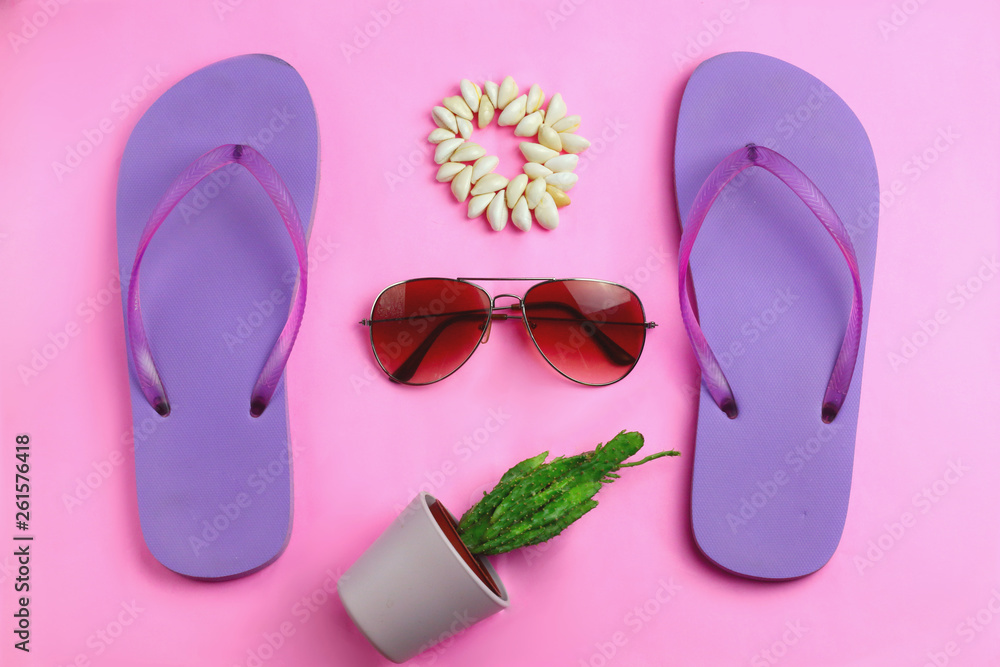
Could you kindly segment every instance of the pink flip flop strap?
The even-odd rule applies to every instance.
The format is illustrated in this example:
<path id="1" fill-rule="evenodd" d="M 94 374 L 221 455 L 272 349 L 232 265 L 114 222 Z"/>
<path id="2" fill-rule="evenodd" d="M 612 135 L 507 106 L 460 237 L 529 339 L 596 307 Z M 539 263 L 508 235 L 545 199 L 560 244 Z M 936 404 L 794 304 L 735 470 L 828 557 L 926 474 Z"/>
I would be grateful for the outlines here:
<path id="1" fill-rule="evenodd" d="M 833 238 L 847 262 L 854 286 L 851 310 L 841 348 L 838 354 L 824 396 L 820 415 L 825 423 L 831 423 L 841 408 L 850 386 L 859 351 L 863 312 L 862 291 L 858 263 L 852 243 L 844 225 L 826 198 L 809 178 L 789 160 L 771 149 L 751 144 L 733 152 L 720 162 L 702 185 L 692 205 L 681 237 L 679 255 L 679 294 L 682 318 L 701 370 L 704 383 L 714 401 L 731 418 L 736 418 L 738 411 L 736 401 L 730 385 L 697 320 L 689 297 L 688 272 L 690 256 L 698 233 L 711 207 L 726 185 L 744 170 L 754 166 L 761 167 L 777 177 L 803 201 Z"/>
<path id="2" fill-rule="evenodd" d="M 307 289 L 307 266 L 306 243 L 300 218 L 291 196 L 279 174 L 259 152 L 247 145 L 227 144 L 211 150 L 194 161 L 170 186 L 152 212 L 143 231 L 132 268 L 127 300 L 128 306 L 127 318 L 130 348 L 139 385 L 149 404 L 162 416 L 169 415 L 170 407 L 165 387 L 154 362 L 143 323 L 140 307 L 139 274 L 141 262 L 154 234 L 175 207 L 193 187 L 213 172 L 232 163 L 240 164 L 250 172 L 263 188 L 277 209 L 292 240 L 299 267 L 299 277 L 288 318 L 257 379 L 250 396 L 250 413 L 258 417 L 269 403 L 283 372 L 302 321 Z"/>

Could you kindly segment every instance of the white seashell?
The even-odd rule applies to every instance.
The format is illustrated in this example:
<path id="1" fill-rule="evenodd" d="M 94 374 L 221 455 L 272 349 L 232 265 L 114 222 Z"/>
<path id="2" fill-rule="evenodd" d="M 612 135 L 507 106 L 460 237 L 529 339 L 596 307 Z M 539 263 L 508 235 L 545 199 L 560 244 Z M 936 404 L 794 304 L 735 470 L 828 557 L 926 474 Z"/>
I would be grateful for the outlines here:
<path id="1" fill-rule="evenodd" d="M 535 218 L 542 227 L 549 230 L 557 228 L 559 223 L 559 216 L 557 208 L 551 195 L 547 191 L 542 196 L 534 211 Z"/>
<path id="2" fill-rule="evenodd" d="M 484 175 L 477 181 L 471 192 L 473 196 L 490 192 L 495 192 L 506 187 L 508 180 L 502 175 L 491 172 Z"/>
<path id="3" fill-rule="evenodd" d="M 544 98 L 544 95 L 542 90 L 538 84 L 533 84 L 530 88 L 527 97 L 527 113 L 533 113 L 539 109 Z"/>
<path id="4" fill-rule="evenodd" d="M 443 100 L 443 106 L 458 117 L 470 120 L 473 118 L 473 113 L 462 97 L 457 95 L 448 97 Z"/>
<path id="5" fill-rule="evenodd" d="M 465 139 L 470 139 L 473 131 L 473 126 L 471 122 L 464 118 L 457 118 L 456 121 L 460 135 Z"/>
<path id="6" fill-rule="evenodd" d="M 450 139 L 447 139 L 439 143 L 435 149 L 434 160 L 439 165 L 447 162 L 456 151 L 465 141 L 464 139 L 458 137 Z"/>
<path id="7" fill-rule="evenodd" d="M 455 116 L 451 111 L 441 106 L 435 106 L 432 111 L 432 115 L 435 122 L 438 126 L 456 133 L 458 132 Z"/>
<path id="8" fill-rule="evenodd" d="M 560 133 L 564 132 L 569 133 L 575 132 L 579 128 L 580 122 L 580 116 L 576 115 L 566 116 L 552 124 L 552 128 L 556 131 Z"/>
<path id="9" fill-rule="evenodd" d="M 464 164 L 452 162 L 445 162 L 439 169 L 437 173 L 436 180 L 443 183 L 451 181 L 465 166 Z"/>
<path id="10" fill-rule="evenodd" d="M 572 154 L 563 154 L 555 157 L 545 162 L 544 166 L 554 172 L 571 172 L 577 167 L 579 156 Z"/>
<path id="11" fill-rule="evenodd" d="M 546 185 L 546 192 L 552 197 L 557 208 L 561 208 L 570 204 L 571 200 L 565 192 L 552 185 Z"/>
<path id="12" fill-rule="evenodd" d="M 515 136 L 528 137 L 535 136 L 538 132 L 544 118 L 540 112 L 536 111 L 526 115 L 517 125 L 514 131 Z"/>
<path id="13" fill-rule="evenodd" d="M 455 133 L 449 130 L 442 128 L 437 128 L 431 132 L 428 137 L 428 141 L 433 144 L 437 144 L 447 139 L 453 138 L 455 137 Z"/>
<path id="14" fill-rule="evenodd" d="M 543 179 L 553 173 L 550 169 L 539 163 L 533 162 L 526 162 L 523 167 L 524 173 L 532 180 L 539 178 Z"/>
<path id="15" fill-rule="evenodd" d="M 527 142 L 520 143 L 520 150 L 527 161 L 542 163 L 558 155 L 558 152 L 539 144 Z"/>
<path id="16" fill-rule="evenodd" d="M 482 93 L 480 87 L 475 83 L 467 79 L 462 79 L 460 83 L 460 90 L 463 99 L 473 113 L 477 113 Z"/>
<path id="17" fill-rule="evenodd" d="M 468 141 L 466 144 L 460 147 L 452 154 L 450 159 L 455 162 L 467 162 L 476 160 L 485 155 L 485 150 L 482 146 Z"/>
<path id="18" fill-rule="evenodd" d="M 538 134 L 538 142 L 544 146 L 558 152 L 562 150 L 562 144 L 560 136 L 552 127 L 543 124 L 540 128 Z"/>
<path id="19" fill-rule="evenodd" d="M 511 214 L 511 220 L 516 227 L 524 232 L 531 228 L 532 221 L 532 216 L 525 197 L 521 196 L 517 200 Z"/>
<path id="20" fill-rule="evenodd" d="M 546 181 L 540 178 L 531 181 L 526 188 L 525 193 L 525 198 L 529 209 L 535 209 L 541 200 L 542 195 L 546 193 Z"/>
<path id="21" fill-rule="evenodd" d="M 513 209 L 519 197 L 521 197 L 528 183 L 528 178 L 524 173 L 512 178 L 506 188 L 506 201 L 507 207 Z"/>
<path id="22" fill-rule="evenodd" d="M 577 174 L 570 172 L 557 172 L 545 178 L 546 182 L 557 187 L 565 192 L 569 191 L 575 185 L 579 178 Z"/>
<path id="23" fill-rule="evenodd" d="M 549 101 L 546 110 L 546 115 L 545 124 L 552 125 L 562 119 L 566 113 L 566 106 L 560 93 L 556 93 Z"/>
<path id="24" fill-rule="evenodd" d="M 575 134 L 568 133 L 560 135 L 563 148 L 566 152 L 573 154 L 577 154 L 587 149 L 591 145 L 589 141 L 582 137 Z"/>
<path id="25" fill-rule="evenodd" d="M 471 186 L 471 180 L 473 169 L 472 165 L 468 165 L 451 181 L 451 190 L 457 201 L 464 202 L 469 194 Z"/>
<path id="26" fill-rule="evenodd" d="M 506 76 L 503 80 L 499 87 L 496 108 L 503 109 L 515 99 L 518 97 L 518 87 L 512 76 Z"/>
<path id="27" fill-rule="evenodd" d="M 477 159 L 473 166 L 472 179 L 473 183 L 478 182 L 479 179 L 486 174 L 494 171 L 499 163 L 499 158 L 496 156 L 487 155 Z"/>
<path id="28" fill-rule="evenodd" d="M 497 84 L 491 81 L 484 82 L 484 91 L 494 108 L 498 108 L 498 98 L 499 88 Z"/>
<path id="29" fill-rule="evenodd" d="M 468 212 L 468 218 L 472 219 L 481 215 L 485 212 L 489 204 L 495 196 L 495 193 L 491 192 L 480 195 L 473 196 L 469 201 Z"/>
<path id="30" fill-rule="evenodd" d="M 507 126 L 516 125 L 525 117 L 525 108 L 527 99 L 526 95 L 521 95 L 505 106 L 498 120 L 499 126 Z"/>
<path id="31" fill-rule="evenodd" d="M 488 96 L 484 96 L 481 100 L 478 115 L 478 125 L 480 129 L 487 127 L 492 121 L 495 112 L 495 108 Z"/>
<path id="32" fill-rule="evenodd" d="M 487 208 L 487 218 L 494 231 L 500 231 L 506 226 L 508 218 L 508 210 L 506 205 L 503 189 L 494 196 Z"/>

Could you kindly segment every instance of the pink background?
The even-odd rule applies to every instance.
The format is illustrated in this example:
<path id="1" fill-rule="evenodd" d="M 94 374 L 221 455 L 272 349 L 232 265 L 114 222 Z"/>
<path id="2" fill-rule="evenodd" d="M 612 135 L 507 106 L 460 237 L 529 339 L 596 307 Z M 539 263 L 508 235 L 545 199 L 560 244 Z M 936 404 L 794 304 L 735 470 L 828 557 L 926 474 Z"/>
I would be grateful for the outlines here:
<path id="1" fill-rule="evenodd" d="M 264 665 L 375 665 L 385 663 L 350 624 L 337 598 L 325 592 L 423 484 L 458 514 L 510 464 L 543 450 L 574 453 L 628 428 L 644 432 L 650 450 L 678 448 L 685 456 L 632 470 L 600 495 L 601 507 L 549 546 L 493 560 L 512 596 L 511 608 L 414 661 L 414 665 L 856 665 L 993 664 L 1000 652 L 1000 457 L 996 423 L 1000 281 L 996 276 L 1000 126 L 1000 8 L 993 2 L 845 2 L 821 11 L 812 3 L 718 0 L 684 3 L 567 0 L 490 2 L 191 0 L 59 3 L 27 1 L 0 3 L 0 256 L 3 545 L 10 545 L 14 434 L 27 431 L 33 437 L 33 653 L 12 651 L 11 547 L 0 547 L 4 665 L 253 665 L 266 636 L 287 631 L 278 650 L 263 650 Z M 688 508 L 697 374 L 678 316 L 675 269 L 678 237 L 671 159 L 677 107 L 687 76 L 703 58 L 730 50 L 755 50 L 785 59 L 817 75 L 851 104 L 872 138 L 884 194 L 853 491 L 841 548 L 824 570 L 799 581 L 769 585 L 728 576 L 701 558 L 691 540 Z M 271 53 L 292 62 L 311 88 L 320 120 L 323 174 L 310 248 L 314 261 L 306 319 L 287 374 L 295 458 L 295 527 L 288 549 L 275 564 L 250 578 L 214 585 L 185 580 L 157 564 L 142 543 L 136 510 L 122 317 L 117 294 L 114 203 L 118 164 L 129 132 L 151 101 L 179 79 L 212 61 L 247 52 Z M 469 274 L 579 276 L 617 280 L 636 289 L 656 322 L 640 364 L 624 382 L 596 391 L 563 380 L 539 358 L 518 326 L 497 324 L 490 340 L 458 374 L 435 387 L 395 387 L 376 371 L 361 320 L 381 287 L 412 276 Z M 429 110 L 465 77 L 498 81 L 506 74 L 563 95 L 593 141 L 559 230 L 491 233 L 484 220 L 471 220 L 432 176 Z M 502 158 L 501 173 L 517 174 L 516 141 L 504 130 L 478 134 Z M 89 133 L 102 141 L 60 180 L 51 166 Z M 35 352 L 60 339 L 65 344 L 35 377 L 18 377 Z M 468 458 L 455 447 L 465 437 L 482 439 L 492 409 L 504 423 Z M 77 506 L 65 503 L 89 477 L 96 487 Z M 374 35 L 348 56 L 341 49 L 367 27 Z"/>

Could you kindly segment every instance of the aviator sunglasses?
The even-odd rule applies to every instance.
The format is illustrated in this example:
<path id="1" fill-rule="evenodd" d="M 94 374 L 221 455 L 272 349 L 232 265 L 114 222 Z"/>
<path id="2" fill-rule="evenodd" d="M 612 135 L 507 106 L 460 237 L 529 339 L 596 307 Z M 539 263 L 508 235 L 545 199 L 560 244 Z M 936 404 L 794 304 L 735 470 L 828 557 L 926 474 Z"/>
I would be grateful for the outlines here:
<path id="1" fill-rule="evenodd" d="M 397 283 L 384 289 L 374 301 L 370 318 L 360 322 L 370 328 L 372 350 L 383 371 L 396 382 L 411 385 L 427 385 L 446 378 L 463 365 L 481 343 L 487 342 L 493 320 L 520 319 L 543 358 L 558 372 L 577 383 L 594 386 L 608 385 L 623 379 L 636 364 L 644 346 L 646 331 L 657 324 L 645 321 L 643 306 L 635 293 L 622 285 L 605 281 L 584 279 L 502 278 L 418 278 Z M 539 281 L 522 296 L 506 293 L 491 297 L 482 287 L 470 281 Z M 516 299 L 511 305 L 496 305 L 500 297 Z"/>

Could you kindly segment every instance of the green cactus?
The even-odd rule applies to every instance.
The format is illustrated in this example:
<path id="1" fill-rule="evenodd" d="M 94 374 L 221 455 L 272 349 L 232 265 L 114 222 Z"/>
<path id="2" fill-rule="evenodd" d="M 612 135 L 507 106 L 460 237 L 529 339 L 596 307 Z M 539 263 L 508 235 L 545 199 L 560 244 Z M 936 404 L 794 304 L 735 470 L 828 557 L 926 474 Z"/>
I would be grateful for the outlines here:
<path id="1" fill-rule="evenodd" d="M 680 452 L 672 451 L 659 452 L 632 463 L 623 463 L 643 446 L 643 437 L 640 433 L 623 431 L 605 445 L 600 444 L 592 451 L 568 457 L 558 457 L 546 463 L 548 451 L 523 461 L 508 470 L 493 489 L 463 515 L 459 523 L 459 535 L 474 554 L 493 555 L 549 540 L 599 504 L 592 498 L 604 485 L 618 478 L 617 471 L 624 467 L 636 466 L 664 456 L 678 456 Z"/>

